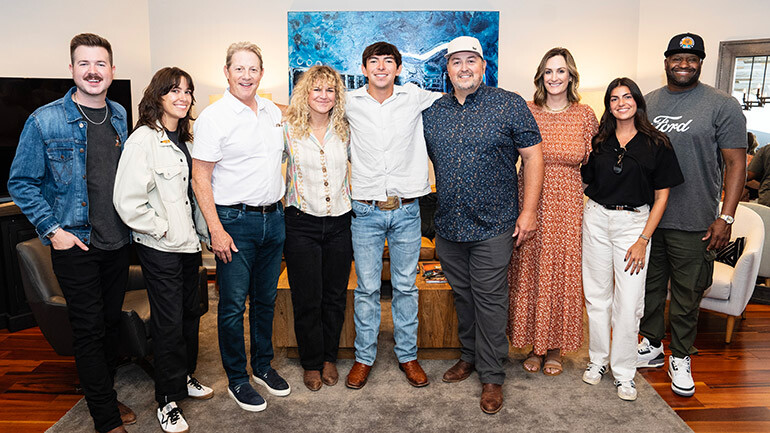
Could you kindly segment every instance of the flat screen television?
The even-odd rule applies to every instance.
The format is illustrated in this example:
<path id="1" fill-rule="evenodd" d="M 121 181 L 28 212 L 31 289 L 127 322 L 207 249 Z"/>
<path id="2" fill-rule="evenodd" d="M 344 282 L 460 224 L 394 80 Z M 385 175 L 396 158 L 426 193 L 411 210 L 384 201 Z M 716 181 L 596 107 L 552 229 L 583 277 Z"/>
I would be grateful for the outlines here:
<path id="1" fill-rule="evenodd" d="M 25 123 L 30 114 L 39 107 L 62 97 L 75 84 L 71 78 L 26 78 L 0 77 L 0 202 L 7 202 L 11 200 L 7 188 L 10 167 Z M 133 124 L 130 79 L 115 79 L 109 88 L 107 98 L 120 104 L 127 110 L 127 121 L 129 132 Z"/>

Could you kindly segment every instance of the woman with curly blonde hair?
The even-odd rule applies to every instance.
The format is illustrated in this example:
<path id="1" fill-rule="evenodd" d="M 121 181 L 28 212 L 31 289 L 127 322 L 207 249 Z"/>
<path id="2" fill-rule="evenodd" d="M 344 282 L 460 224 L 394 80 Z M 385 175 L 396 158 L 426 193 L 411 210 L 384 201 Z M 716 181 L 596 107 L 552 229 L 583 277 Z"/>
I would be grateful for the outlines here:
<path id="1" fill-rule="evenodd" d="M 284 252 L 294 311 L 294 323 L 301 364 L 304 370 L 303 380 L 308 389 L 316 391 L 324 384 L 331 386 L 337 383 L 338 373 L 335 365 L 346 303 L 346 293 L 352 258 L 351 229 L 351 200 L 348 165 L 349 153 L 349 127 L 344 113 L 345 90 L 341 77 L 333 68 L 326 66 L 314 66 L 304 73 L 295 87 L 285 118 L 284 131 L 287 166 L 285 206 L 286 238 Z"/>

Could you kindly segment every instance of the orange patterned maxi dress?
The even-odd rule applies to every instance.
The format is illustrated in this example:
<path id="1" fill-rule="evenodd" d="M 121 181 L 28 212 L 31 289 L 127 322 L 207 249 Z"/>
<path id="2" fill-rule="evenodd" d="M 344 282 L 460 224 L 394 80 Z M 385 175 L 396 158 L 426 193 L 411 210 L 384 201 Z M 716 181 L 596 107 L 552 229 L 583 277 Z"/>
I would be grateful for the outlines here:
<path id="1" fill-rule="evenodd" d="M 510 292 L 509 318 L 507 331 L 513 347 L 523 347 L 532 343 L 535 354 L 542 355 L 549 349 L 559 348 L 565 351 L 577 351 L 582 343 L 582 312 L 584 301 L 582 286 L 581 257 L 581 232 L 584 201 L 581 176 L 579 170 L 580 164 L 586 161 L 591 148 L 591 139 L 599 127 L 594 112 L 588 105 L 573 104 L 564 111 L 556 113 L 545 110 L 530 101 L 528 105 L 541 131 L 545 167 L 543 188 L 537 211 L 537 230 L 534 236 L 514 251 L 508 273 Z M 523 176 L 519 176 L 520 205 L 524 189 Z"/>

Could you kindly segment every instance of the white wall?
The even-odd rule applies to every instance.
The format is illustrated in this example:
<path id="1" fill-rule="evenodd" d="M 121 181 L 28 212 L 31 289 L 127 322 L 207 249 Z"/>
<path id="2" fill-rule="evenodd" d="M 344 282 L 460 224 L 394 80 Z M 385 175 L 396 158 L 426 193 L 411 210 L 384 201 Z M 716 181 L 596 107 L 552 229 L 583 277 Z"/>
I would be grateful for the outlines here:
<path id="1" fill-rule="evenodd" d="M 0 76 L 12 77 L 59 78 L 71 77 L 69 70 L 69 42 L 74 35 L 85 32 L 96 33 L 108 39 L 113 48 L 116 77 L 132 79 L 132 97 L 135 107 L 141 98 L 142 86 L 146 84 L 151 76 L 150 55 L 150 35 L 147 0 L 104 2 L 77 0 L 60 1 L 52 0 L 31 1 L 27 0 L 0 0 Z M 138 87 L 136 80 L 145 84 Z M 137 110 L 133 107 L 135 120 Z"/>
<path id="2" fill-rule="evenodd" d="M 601 100 L 606 84 L 613 78 L 624 75 L 636 79 L 645 92 L 664 84 L 662 54 L 670 37 L 677 33 L 691 31 L 701 34 L 706 41 L 707 56 L 702 77 L 704 82 L 714 84 L 719 41 L 770 37 L 770 29 L 748 24 L 747 16 L 770 17 L 770 2 L 763 0 L 732 0 L 727 11 L 724 1 L 704 0 L 681 9 L 672 9 L 670 0 L 554 0 L 547 2 L 514 0 L 480 0 L 472 3 L 456 0 L 392 0 L 384 6 L 371 7 L 347 0 L 326 0 L 320 9 L 316 0 L 239 1 L 231 0 L 117 0 L 108 2 L 40 0 L 34 1 L 0 0 L 0 76 L 68 77 L 68 42 L 74 34 L 85 31 L 95 32 L 109 39 L 113 45 L 118 77 L 131 78 L 135 105 L 154 71 L 164 66 L 175 65 L 187 70 L 195 80 L 198 112 L 207 105 L 209 94 L 220 93 L 226 84 L 222 71 L 225 50 L 232 41 L 251 40 L 262 47 L 266 72 L 260 91 L 272 93 L 275 101 L 288 103 L 287 11 L 326 10 L 500 10 L 499 82 L 501 87 L 517 91 L 530 100 L 533 91 L 532 76 L 543 53 L 553 46 L 565 46 L 573 52 L 581 74 L 581 87 L 584 98 L 600 112 Z"/>

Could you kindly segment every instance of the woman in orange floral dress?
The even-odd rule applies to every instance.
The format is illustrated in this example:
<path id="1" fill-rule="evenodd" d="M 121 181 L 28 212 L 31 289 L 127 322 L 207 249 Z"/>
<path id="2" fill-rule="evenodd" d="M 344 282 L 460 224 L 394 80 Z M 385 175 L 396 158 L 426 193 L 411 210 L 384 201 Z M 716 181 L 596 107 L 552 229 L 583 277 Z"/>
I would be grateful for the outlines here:
<path id="1" fill-rule="evenodd" d="M 580 97 L 578 93 L 579 76 L 572 54 L 566 48 L 553 48 L 543 56 L 534 78 L 536 89 L 533 100 L 528 105 L 541 131 L 545 166 L 544 184 L 537 214 L 538 230 L 533 238 L 514 251 L 509 269 L 510 299 L 508 334 L 514 347 L 534 346 L 522 365 L 526 371 L 534 373 L 542 369 L 545 375 L 558 375 L 562 372 L 561 351 L 577 351 L 582 345 L 582 313 L 583 303 L 581 264 L 581 233 L 583 206 L 583 191 L 579 167 L 586 160 L 591 149 L 591 140 L 599 127 L 594 112 L 588 105 L 579 104 Z M 519 176 L 519 191 L 524 190 L 523 176 Z"/>

